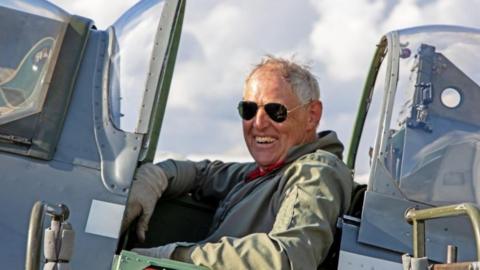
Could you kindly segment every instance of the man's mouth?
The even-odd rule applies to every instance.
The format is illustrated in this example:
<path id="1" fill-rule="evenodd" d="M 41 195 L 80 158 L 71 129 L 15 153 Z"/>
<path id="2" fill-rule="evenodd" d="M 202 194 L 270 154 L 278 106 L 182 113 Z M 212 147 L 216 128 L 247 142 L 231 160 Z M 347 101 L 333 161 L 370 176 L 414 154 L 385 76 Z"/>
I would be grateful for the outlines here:
<path id="1" fill-rule="evenodd" d="M 261 144 L 268 144 L 273 143 L 276 139 L 272 137 L 266 136 L 256 136 L 255 138 L 255 142 Z"/>

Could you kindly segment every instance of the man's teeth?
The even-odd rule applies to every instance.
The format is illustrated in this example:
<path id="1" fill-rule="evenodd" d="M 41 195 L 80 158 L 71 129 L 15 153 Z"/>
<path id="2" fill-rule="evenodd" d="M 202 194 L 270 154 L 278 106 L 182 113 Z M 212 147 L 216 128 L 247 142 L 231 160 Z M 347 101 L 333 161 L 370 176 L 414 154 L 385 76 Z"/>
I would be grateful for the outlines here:
<path id="1" fill-rule="evenodd" d="M 274 142 L 275 139 L 271 137 L 255 137 L 256 142 L 258 143 L 267 144 L 265 143 L 270 143 Z"/>

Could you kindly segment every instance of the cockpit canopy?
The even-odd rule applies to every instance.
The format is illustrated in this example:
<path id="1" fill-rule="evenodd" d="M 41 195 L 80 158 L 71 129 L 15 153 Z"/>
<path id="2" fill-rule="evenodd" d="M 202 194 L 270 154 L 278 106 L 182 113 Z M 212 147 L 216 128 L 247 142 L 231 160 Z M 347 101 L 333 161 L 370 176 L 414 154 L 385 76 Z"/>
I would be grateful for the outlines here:
<path id="1" fill-rule="evenodd" d="M 2 41 L 0 51 L 0 125 L 23 118 L 41 111 L 44 103 L 49 84 L 60 48 L 61 41 L 65 33 L 68 22 L 69 14 L 46 1 L 23 1 L 7 0 L 0 3 L 0 16 L 2 22 L 0 26 L 0 37 Z"/>
<path id="2" fill-rule="evenodd" d="M 399 188 L 401 194 L 411 201 L 421 202 L 430 205 L 440 205 L 464 202 L 472 202 L 480 205 L 480 115 L 478 110 L 480 102 L 480 74 L 478 70 L 480 43 L 480 31 L 458 27 L 435 26 L 400 31 L 391 36 L 394 45 L 390 47 L 390 74 L 385 75 L 393 78 L 389 85 L 392 95 L 385 110 L 385 124 L 380 147 L 377 153 L 378 160 L 376 170 L 383 170 L 390 180 L 384 179 Z"/>

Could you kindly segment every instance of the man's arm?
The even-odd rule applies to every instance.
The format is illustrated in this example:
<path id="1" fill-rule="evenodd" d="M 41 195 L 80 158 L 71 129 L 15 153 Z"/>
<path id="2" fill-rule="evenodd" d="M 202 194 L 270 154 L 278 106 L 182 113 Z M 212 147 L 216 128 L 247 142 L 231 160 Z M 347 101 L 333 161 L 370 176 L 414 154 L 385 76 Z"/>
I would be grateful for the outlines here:
<path id="1" fill-rule="evenodd" d="M 220 241 L 213 243 L 198 244 L 190 247 L 177 247 L 172 258 L 217 269 L 226 269 L 234 267 L 238 269 L 315 269 L 324 259 L 333 241 L 333 236 L 337 217 L 347 209 L 350 203 L 350 197 L 352 182 L 350 172 L 342 162 L 332 157 L 313 153 L 287 170 L 285 177 L 290 177 L 284 191 L 285 195 L 283 198 L 272 229 L 269 233 L 254 233 L 241 238 L 223 237 Z"/>
<path id="2" fill-rule="evenodd" d="M 167 176 L 169 184 L 165 194 L 166 197 L 174 197 L 191 192 L 198 199 L 206 199 L 219 200 L 223 199 L 233 186 L 245 178 L 245 174 L 254 167 L 254 163 L 224 163 L 220 161 L 213 161 L 205 160 L 200 162 L 168 160 L 157 164 L 157 166 L 161 167 Z"/>
<path id="3" fill-rule="evenodd" d="M 144 164 L 138 169 L 131 190 L 127 206 L 127 212 L 122 222 L 122 232 L 126 230 L 134 219 L 140 216 L 136 227 L 137 237 L 143 242 L 145 238 L 145 233 L 148 229 L 148 225 L 158 199 L 166 197 L 174 197 L 191 192 L 198 199 L 205 199 L 215 203 L 222 199 L 235 184 L 237 179 L 243 179 L 245 171 L 252 165 L 246 163 L 242 164 L 238 163 L 225 163 L 218 161 L 211 162 L 207 160 L 199 162 L 166 160 L 166 161 L 155 165 L 150 163 Z M 225 174 L 235 176 L 230 178 L 226 178 Z"/>

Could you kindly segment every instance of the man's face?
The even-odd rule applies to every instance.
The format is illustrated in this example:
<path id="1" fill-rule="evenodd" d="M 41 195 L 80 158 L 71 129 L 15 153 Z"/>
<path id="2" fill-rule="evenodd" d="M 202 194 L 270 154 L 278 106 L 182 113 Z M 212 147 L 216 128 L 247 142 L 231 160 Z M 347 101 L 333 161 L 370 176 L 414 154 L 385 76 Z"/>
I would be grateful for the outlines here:
<path id="1" fill-rule="evenodd" d="M 268 103 L 279 103 L 284 105 L 290 110 L 302 104 L 286 80 L 281 75 L 277 70 L 263 70 L 261 69 L 256 71 L 245 86 L 244 97 L 244 101 L 251 101 L 257 103 L 259 107 L 257 113 L 253 119 L 249 120 L 243 120 L 243 130 L 246 143 L 250 153 L 259 167 L 263 168 L 285 159 L 288 151 L 291 147 L 306 142 L 307 137 L 312 131 L 312 125 L 307 125 L 309 119 L 308 106 L 302 107 L 289 113 L 286 120 L 280 123 L 273 121 L 266 113 L 263 106 Z"/>

